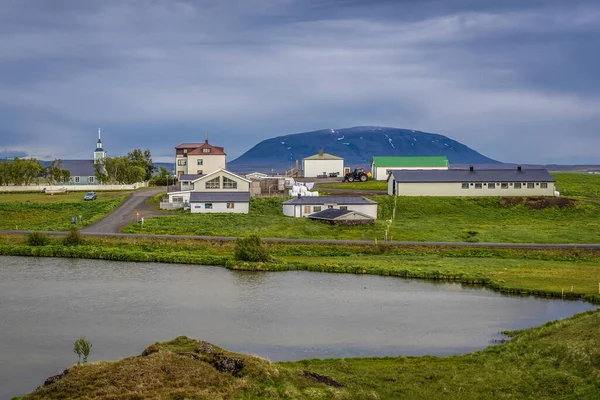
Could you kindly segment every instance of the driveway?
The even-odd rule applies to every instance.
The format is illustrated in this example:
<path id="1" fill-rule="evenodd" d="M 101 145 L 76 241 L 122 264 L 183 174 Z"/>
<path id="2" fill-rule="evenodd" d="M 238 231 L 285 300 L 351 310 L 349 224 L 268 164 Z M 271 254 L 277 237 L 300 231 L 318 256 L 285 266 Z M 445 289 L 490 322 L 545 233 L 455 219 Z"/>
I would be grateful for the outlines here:
<path id="1" fill-rule="evenodd" d="M 161 193 L 166 193 L 166 189 L 162 186 L 161 188 L 137 190 L 115 210 L 96 223 L 82 229 L 83 233 L 119 233 L 121 228 L 136 221 L 137 219 L 136 212 L 140 214 L 139 218 L 144 218 L 154 216 L 167 215 L 167 213 L 155 209 L 146 204 L 147 200 Z"/>

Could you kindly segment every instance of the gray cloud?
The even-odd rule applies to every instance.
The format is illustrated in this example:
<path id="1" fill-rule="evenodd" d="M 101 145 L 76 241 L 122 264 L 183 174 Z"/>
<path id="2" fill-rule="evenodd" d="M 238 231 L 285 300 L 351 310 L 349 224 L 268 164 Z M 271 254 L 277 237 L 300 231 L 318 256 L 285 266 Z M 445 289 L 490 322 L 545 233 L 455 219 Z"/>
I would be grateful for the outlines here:
<path id="1" fill-rule="evenodd" d="M 157 159 L 169 159 L 178 142 L 203 140 L 207 133 L 212 142 L 225 146 L 230 156 L 238 155 L 260 140 L 276 135 L 323 128 L 362 125 L 396 126 L 445 134 L 491 157 L 507 161 L 546 163 L 597 163 L 600 155 L 600 85 L 594 77 L 600 65 L 600 55 L 592 51 L 600 32 L 600 6 L 591 1 L 572 2 L 530 1 L 525 8 L 517 1 L 380 1 L 376 2 L 296 0 L 83 2 L 62 0 L 58 2 L 12 1 L 0 10 L 0 114 L 5 122 L 0 135 L 0 148 L 26 148 L 33 154 L 50 154 L 62 158 L 91 156 L 98 126 L 103 127 L 105 145 L 111 154 L 122 154 L 134 147 L 150 148 Z"/>

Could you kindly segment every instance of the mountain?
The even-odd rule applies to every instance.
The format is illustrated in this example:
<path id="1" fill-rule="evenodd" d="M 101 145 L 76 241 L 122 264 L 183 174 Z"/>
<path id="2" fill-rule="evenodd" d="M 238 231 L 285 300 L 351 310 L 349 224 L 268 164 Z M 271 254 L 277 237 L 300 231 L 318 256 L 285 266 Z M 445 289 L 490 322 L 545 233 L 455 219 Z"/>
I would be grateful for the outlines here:
<path id="1" fill-rule="evenodd" d="M 447 156 L 451 164 L 494 164 L 499 162 L 489 158 L 458 142 L 442 135 L 412 130 L 371 126 L 340 129 L 330 129 L 280 136 L 262 141 L 236 159 L 228 163 L 228 169 L 241 173 L 256 171 L 268 173 L 272 171 L 281 173 L 295 165 L 296 159 L 301 163 L 303 158 L 316 154 L 321 149 L 328 153 L 344 158 L 346 166 L 361 166 L 369 168 L 372 156 Z"/>

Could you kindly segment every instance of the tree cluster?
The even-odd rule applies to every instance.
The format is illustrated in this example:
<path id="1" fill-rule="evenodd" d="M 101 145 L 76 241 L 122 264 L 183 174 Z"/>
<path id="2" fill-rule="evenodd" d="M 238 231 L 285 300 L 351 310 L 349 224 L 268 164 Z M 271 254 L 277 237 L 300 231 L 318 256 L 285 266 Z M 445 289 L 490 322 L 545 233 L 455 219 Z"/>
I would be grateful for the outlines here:
<path id="1" fill-rule="evenodd" d="M 152 163 L 150 150 L 147 149 L 143 151 L 139 149 L 135 149 L 126 156 L 110 157 L 103 159 L 101 163 L 95 164 L 95 175 L 98 180 L 105 184 L 130 184 L 150 180 L 154 171 L 158 169 Z"/>
<path id="2" fill-rule="evenodd" d="M 41 162 L 34 158 L 28 159 L 23 159 L 16 157 L 12 160 L 6 159 L 0 162 L 0 185 L 29 185 L 35 181 L 39 185 L 39 178 L 46 178 L 51 185 L 57 182 L 68 182 L 70 175 L 69 171 L 61 169 L 61 160 L 55 160 L 49 166 L 44 167 Z"/>

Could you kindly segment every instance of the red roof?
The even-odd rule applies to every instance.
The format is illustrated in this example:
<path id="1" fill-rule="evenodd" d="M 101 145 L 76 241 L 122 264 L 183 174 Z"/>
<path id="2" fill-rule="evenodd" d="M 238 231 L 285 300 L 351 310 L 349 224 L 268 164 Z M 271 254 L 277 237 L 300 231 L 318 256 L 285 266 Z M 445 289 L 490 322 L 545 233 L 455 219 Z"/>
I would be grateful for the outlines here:
<path id="1" fill-rule="evenodd" d="M 177 149 L 188 149 L 187 155 L 226 155 L 223 147 L 215 146 L 209 144 L 207 139 L 204 143 L 184 143 L 179 145 L 174 148 Z M 202 150 L 207 148 L 210 149 L 210 152 L 206 153 Z M 193 149 L 190 151 L 188 150 Z"/>

